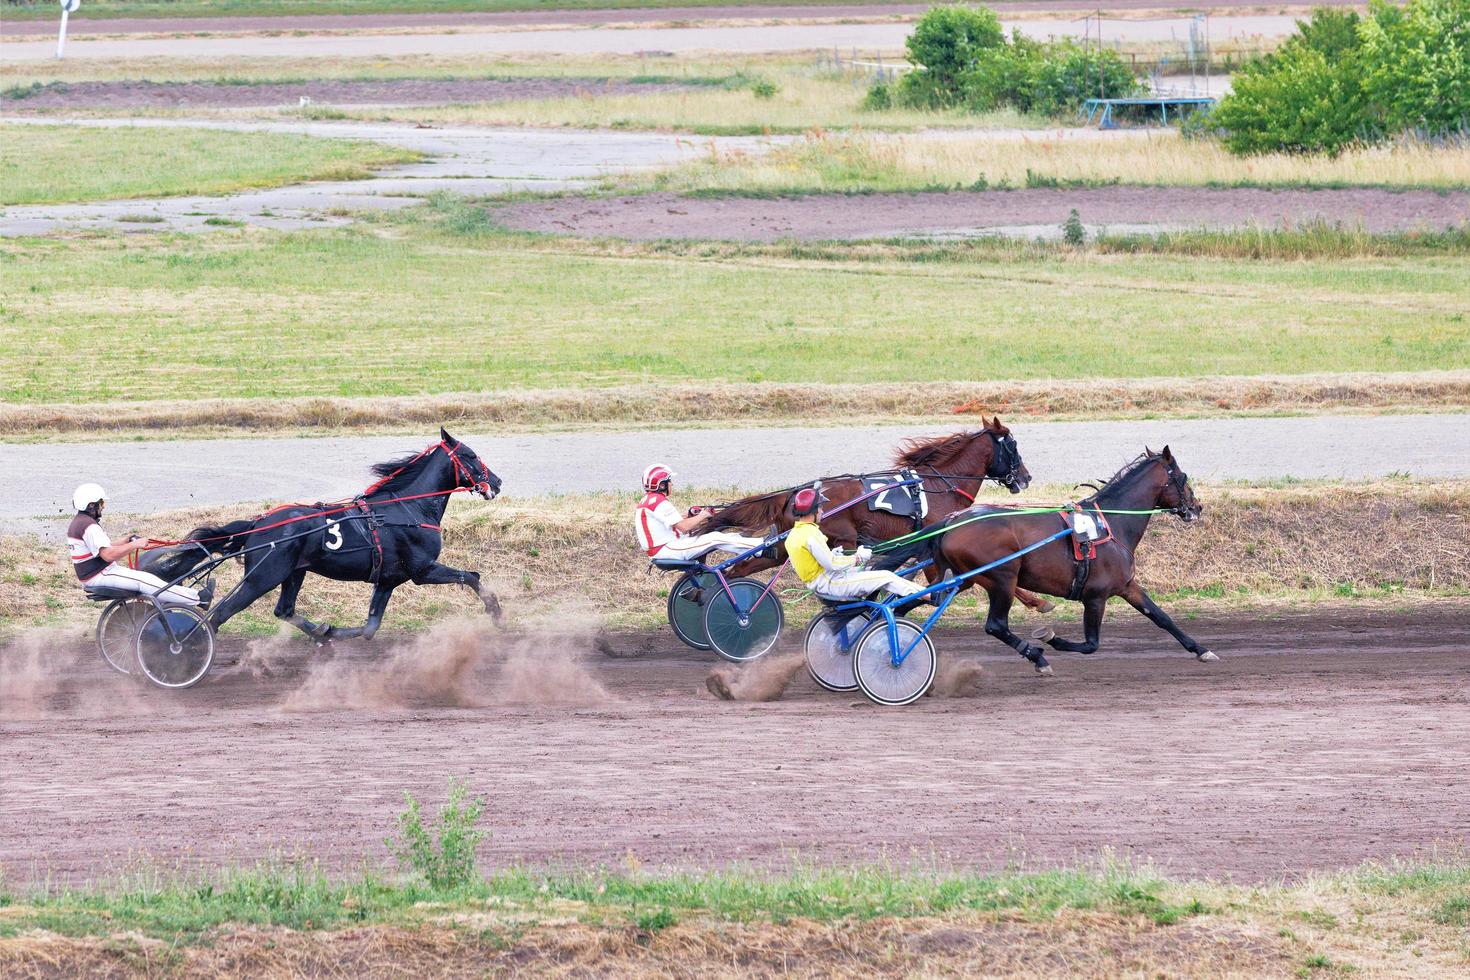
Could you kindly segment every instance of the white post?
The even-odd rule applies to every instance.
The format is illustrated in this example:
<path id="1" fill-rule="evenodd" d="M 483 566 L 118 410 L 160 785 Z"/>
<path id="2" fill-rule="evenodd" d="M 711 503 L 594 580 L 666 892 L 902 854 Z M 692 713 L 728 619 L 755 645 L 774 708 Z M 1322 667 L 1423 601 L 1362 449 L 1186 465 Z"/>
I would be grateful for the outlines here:
<path id="1" fill-rule="evenodd" d="M 60 22 L 56 57 L 59 59 L 63 58 L 70 11 L 74 11 L 80 6 L 80 0 L 60 0 L 61 10 L 61 18 Z"/>

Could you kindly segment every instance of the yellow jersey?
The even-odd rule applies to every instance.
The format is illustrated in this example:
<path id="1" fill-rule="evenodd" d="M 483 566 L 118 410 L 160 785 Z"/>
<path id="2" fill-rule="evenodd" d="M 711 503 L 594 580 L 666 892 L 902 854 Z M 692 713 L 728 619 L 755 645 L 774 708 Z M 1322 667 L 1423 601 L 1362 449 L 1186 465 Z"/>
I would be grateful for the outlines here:
<path id="1" fill-rule="evenodd" d="M 807 520 L 797 522 L 787 536 L 785 545 L 794 570 L 804 583 L 809 586 L 824 572 L 852 566 L 856 562 L 854 557 L 834 554 L 829 547 L 826 537 L 816 522 Z"/>

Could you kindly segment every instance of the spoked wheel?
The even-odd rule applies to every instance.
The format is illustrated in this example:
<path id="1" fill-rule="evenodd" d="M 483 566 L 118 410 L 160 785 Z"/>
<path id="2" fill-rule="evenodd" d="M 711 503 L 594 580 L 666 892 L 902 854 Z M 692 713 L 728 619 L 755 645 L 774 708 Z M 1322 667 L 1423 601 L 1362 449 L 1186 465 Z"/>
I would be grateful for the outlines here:
<path id="1" fill-rule="evenodd" d="M 834 692 L 850 692 L 858 688 L 853 667 L 853 652 L 856 640 L 868 623 L 872 612 L 864 611 L 839 613 L 828 609 L 812 620 L 805 635 L 804 648 L 809 673 L 821 687 Z"/>
<path id="2" fill-rule="evenodd" d="M 153 604 L 144 598 L 116 599 L 106 606 L 100 616 L 96 630 L 96 641 L 100 654 L 109 667 L 122 674 L 131 675 L 134 669 L 136 640 L 139 628 L 148 616 L 155 612 Z"/>
<path id="3" fill-rule="evenodd" d="M 784 620 L 783 608 L 779 599 L 775 594 L 762 595 L 766 590 L 766 583 L 750 578 L 728 579 L 728 591 L 716 584 L 707 591 L 704 613 L 704 628 L 711 646 L 723 659 L 738 663 L 752 661 L 769 652 L 776 645 Z"/>
<path id="4" fill-rule="evenodd" d="M 912 644 L 913 648 L 899 665 L 894 664 L 895 653 L 886 622 L 880 615 L 863 630 L 853 647 L 853 665 L 856 684 L 863 694 L 875 703 L 888 706 L 908 705 L 924 695 L 933 682 L 937 671 L 937 656 L 932 642 L 919 626 L 907 620 L 896 620 L 896 631 L 900 654 Z"/>
<path id="5" fill-rule="evenodd" d="M 173 607 L 162 613 L 155 610 L 143 623 L 136 640 L 136 664 L 145 678 L 155 685 L 170 689 L 184 689 L 197 684 L 209 671 L 214 655 L 214 631 L 205 616 L 195 609 L 186 607 Z M 169 618 L 165 626 L 164 615 Z"/>
<path id="6" fill-rule="evenodd" d="M 677 638 L 686 645 L 698 650 L 708 650 L 710 647 L 704 625 L 705 606 L 714 589 L 718 589 L 718 578 L 713 573 L 690 571 L 683 574 L 668 595 L 668 620 Z"/>

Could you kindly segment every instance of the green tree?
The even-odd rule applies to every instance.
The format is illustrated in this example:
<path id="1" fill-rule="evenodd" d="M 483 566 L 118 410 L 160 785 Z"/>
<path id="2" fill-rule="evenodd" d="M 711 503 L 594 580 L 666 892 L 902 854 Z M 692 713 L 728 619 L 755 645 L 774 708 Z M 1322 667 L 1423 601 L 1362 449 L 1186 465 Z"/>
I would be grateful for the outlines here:
<path id="1" fill-rule="evenodd" d="M 920 68 L 903 78 L 904 101 L 910 104 L 937 107 L 955 104 L 961 97 L 961 75 L 974 66 L 981 52 L 1004 45 L 1004 35 L 997 17 L 989 8 L 953 5 L 931 8 L 918 22 L 906 42 L 909 60 Z"/>
<path id="2" fill-rule="evenodd" d="M 1470 0 L 1415 0 L 1403 9 L 1375 0 L 1371 13 L 1358 30 L 1365 70 L 1362 85 L 1368 102 L 1372 104 L 1388 133 L 1420 128 L 1435 136 L 1470 124 Z"/>

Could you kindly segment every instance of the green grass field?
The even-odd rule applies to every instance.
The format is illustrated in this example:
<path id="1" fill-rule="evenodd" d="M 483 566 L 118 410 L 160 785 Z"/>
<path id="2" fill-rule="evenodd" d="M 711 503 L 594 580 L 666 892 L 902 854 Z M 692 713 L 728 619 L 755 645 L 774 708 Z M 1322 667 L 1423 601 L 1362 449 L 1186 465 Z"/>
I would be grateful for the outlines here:
<path id="1" fill-rule="evenodd" d="M 10 403 L 317 395 L 378 396 L 507 388 L 591 387 L 655 381 L 857 382 L 1277 374 L 1318 372 L 1453 370 L 1470 366 L 1470 282 L 1458 257 L 1303 261 L 1284 264 L 1167 256 L 1000 253 L 941 263 L 764 256 L 703 258 L 694 250 L 662 254 L 655 246 L 577 244 L 466 228 L 457 234 L 423 216 L 373 227 L 267 236 L 222 232 L 212 236 L 8 241 L 1 245 L 0 390 Z M 105 336 L 110 370 L 79 375 L 74 365 Z"/>
<path id="2" fill-rule="evenodd" d="M 374 168 L 418 158 L 414 151 L 360 141 L 328 140 L 287 134 L 127 127 L 107 128 L 13 125 L 0 126 L 0 205 L 77 202 L 146 197 L 225 193 L 242 189 L 279 186 L 306 180 L 347 180 L 368 177 Z"/>

